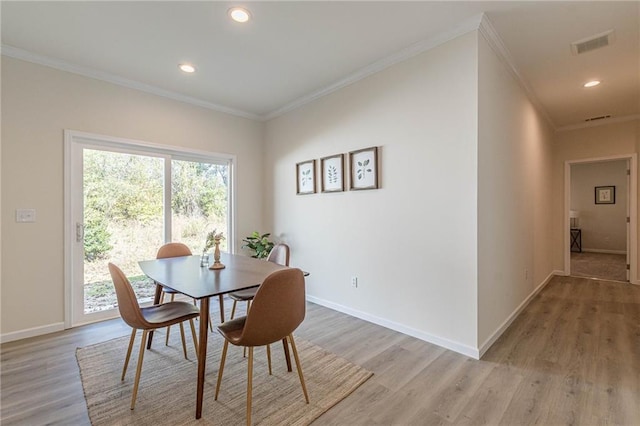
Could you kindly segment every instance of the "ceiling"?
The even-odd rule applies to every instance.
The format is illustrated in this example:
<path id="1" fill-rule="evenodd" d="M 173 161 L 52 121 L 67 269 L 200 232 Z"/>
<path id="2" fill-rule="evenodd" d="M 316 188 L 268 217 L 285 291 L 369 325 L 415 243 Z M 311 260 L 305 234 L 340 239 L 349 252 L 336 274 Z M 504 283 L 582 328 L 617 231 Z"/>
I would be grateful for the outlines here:
<path id="1" fill-rule="evenodd" d="M 462 2 L 334 1 L 234 2 L 142 1 L 84 2 L 23 2 L 1 1 L 2 54 L 118 83 L 207 107 L 257 119 L 268 119 L 425 49 L 476 27 L 483 12 L 497 34 L 511 66 L 532 99 L 556 129 L 582 125 L 587 118 L 610 115 L 612 120 L 637 117 L 640 113 L 640 2 L 488 2 L 480 1 Z M 575 56 L 569 44 L 614 29 L 616 41 L 606 47 Z M 227 9 L 242 4 L 251 11 L 252 19 L 246 25 L 229 21 Z M 176 67 L 181 62 L 192 62 L 198 70 L 193 74 L 185 74 Z M 592 78 L 603 81 L 598 87 L 586 89 L 581 85 Z"/>

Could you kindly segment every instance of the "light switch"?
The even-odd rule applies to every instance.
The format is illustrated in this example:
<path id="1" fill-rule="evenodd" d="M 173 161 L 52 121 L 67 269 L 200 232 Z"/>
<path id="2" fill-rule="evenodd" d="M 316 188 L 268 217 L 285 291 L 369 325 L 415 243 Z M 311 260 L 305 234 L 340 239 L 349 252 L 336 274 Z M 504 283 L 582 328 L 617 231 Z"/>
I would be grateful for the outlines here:
<path id="1" fill-rule="evenodd" d="M 36 210 L 34 209 L 17 209 L 16 212 L 16 222 L 21 223 L 31 223 L 36 221 Z"/>

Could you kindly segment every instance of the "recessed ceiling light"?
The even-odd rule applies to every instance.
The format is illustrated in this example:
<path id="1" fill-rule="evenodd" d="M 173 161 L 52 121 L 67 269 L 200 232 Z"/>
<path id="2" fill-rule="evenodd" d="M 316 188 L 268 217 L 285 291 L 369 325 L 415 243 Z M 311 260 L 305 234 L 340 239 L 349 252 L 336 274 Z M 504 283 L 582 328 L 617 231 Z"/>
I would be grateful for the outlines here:
<path id="1" fill-rule="evenodd" d="M 195 68 L 193 65 L 185 63 L 183 63 L 178 65 L 180 69 L 181 70 L 186 73 L 191 73 L 195 72 Z"/>
<path id="2" fill-rule="evenodd" d="M 228 10 L 228 14 L 231 18 L 233 20 L 240 23 L 244 23 L 250 20 L 251 16 L 250 12 L 246 9 L 241 7 L 234 7 Z"/>
<path id="3" fill-rule="evenodd" d="M 587 88 L 594 87 L 600 84 L 601 82 L 598 80 L 593 80 L 584 84 L 584 87 Z"/>

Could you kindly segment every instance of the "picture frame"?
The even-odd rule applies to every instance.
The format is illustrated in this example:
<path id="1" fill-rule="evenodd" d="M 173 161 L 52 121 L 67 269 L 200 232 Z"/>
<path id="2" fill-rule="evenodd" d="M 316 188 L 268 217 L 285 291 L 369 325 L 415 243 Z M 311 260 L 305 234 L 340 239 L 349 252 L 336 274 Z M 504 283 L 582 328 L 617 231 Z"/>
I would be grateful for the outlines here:
<path id="1" fill-rule="evenodd" d="M 595 204 L 615 204 L 615 186 L 599 186 L 595 188 Z"/>
<path id="2" fill-rule="evenodd" d="M 326 157 L 320 159 L 321 179 L 321 192 L 339 192 L 344 191 L 345 187 L 344 170 L 344 154 L 339 154 Z"/>
<path id="3" fill-rule="evenodd" d="M 358 190 L 377 189 L 379 184 L 378 171 L 378 147 L 371 147 L 349 152 L 350 176 L 350 190 Z"/>
<path id="4" fill-rule="evenodd" d="M 302 162 L 296 164 L 296 190 L 298 195 L 312 194 L 316 192 L 316 159 Z"/>

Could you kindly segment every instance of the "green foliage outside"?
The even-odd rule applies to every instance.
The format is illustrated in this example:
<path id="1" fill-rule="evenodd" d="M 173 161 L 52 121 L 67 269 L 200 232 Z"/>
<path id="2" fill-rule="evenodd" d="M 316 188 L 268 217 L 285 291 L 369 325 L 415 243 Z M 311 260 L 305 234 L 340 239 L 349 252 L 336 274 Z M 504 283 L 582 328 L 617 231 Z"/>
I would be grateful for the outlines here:
<path id="1" fill-rule="evenodd" d="M 106 309 L 115 303 L 112 284 L 106 266 L 107 262 L 115 262 L 129 277 L 140 273 L 137 261 L 154 257 L 163 240 L 164 170 L 164 158 L 85 149 L 83 158 L 84 166 L 84 205 L 85 311 L 88 305 L 94 305 L 91 310 Z M 194 253 L 200 252 L 204 246 L 207 233 L 214 229 L 227 229 L 228 181 L 228 166 L 190 161 L 171 160 L 171 189 L 172 240 L 186 243 Z M 141 278 L 139 296 L 149 293 L 143 286 L 154 286 Z"/>

